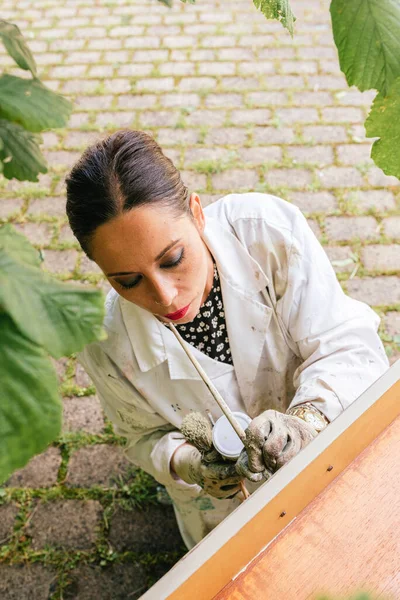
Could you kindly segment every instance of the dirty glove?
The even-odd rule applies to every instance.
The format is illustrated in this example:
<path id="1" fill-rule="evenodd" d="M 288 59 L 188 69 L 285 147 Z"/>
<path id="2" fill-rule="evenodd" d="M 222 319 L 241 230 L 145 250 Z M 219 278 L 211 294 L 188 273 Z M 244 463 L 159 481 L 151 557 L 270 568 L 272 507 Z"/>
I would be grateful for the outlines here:
<path id="1" fill-rule="evenodd" d="M 177 449 L 172 457 L 171 464 L 172 470 L 185 482 L 191 484 L 195 483 L 201 486 L 207 493 L 216 498 L 223 499 L 230 498 L 240 491 L 239 483 L 244 478 L 236 473 L 235 463 L 226 461 L 214 462 L 210 463 L 203 460 L 200 451 L 190 444 L 184 444 Z"/>
<path id="2" fill-rule="evenodd" d="M 308 423 L 298 417 L 285 414 L 275 410 L 266 410 L 253 420 L 246 430 L 246 447 L 242 452 L 236 464 L 237 473 L 254 482 L 262 481 L 263 475 L 268 479 L 271 475 L 292 458 L 304 447 L 318 435 L 317 431 Z"/>

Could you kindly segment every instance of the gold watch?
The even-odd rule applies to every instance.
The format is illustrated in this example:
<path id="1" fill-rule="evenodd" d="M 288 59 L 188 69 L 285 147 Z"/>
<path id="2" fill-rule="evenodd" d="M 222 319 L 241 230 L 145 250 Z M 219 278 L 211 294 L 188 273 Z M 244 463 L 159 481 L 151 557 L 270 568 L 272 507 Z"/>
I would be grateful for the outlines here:
<path id="1" fill-rule="evenodd" d="M 329 423 L 329 421 L 326 416 L 310 403 L 305 403 L 289 408 L 286 412 L 286 414 L 298 417 L 302 419 L 311 425 L 318 433 L 324 429 Z"/>

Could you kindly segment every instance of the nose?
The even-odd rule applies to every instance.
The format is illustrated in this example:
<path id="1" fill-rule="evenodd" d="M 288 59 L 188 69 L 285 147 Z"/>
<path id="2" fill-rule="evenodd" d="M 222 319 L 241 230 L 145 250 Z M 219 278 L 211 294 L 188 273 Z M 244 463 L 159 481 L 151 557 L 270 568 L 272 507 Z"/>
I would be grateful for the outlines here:
<path id="1" fill-rule="evenodd" d="M 161 277 L 152 280 L 152 285 L 153 291 L 152 295 L 154 300 L 156 304 L 160 305 L 166 308 L 170 307 L 177 295 L 177 291 L 175 285 L 169 278 L 165 277 Z"/>

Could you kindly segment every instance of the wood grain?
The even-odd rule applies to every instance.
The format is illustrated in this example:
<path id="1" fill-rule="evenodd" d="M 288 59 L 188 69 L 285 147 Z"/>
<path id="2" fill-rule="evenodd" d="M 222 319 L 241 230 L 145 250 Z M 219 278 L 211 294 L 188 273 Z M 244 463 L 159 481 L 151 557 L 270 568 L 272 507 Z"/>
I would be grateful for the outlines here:
<path id="1" fill-rule="evenodd" d="M 389 427 L 348 466 L 242 574 L 215 596 L 215 600 L 314 600 L 320 593 L 333 597 L 353 594 L 359 591 L 369 591 L 372 598 L 400 600 L 400 416 Z"/>

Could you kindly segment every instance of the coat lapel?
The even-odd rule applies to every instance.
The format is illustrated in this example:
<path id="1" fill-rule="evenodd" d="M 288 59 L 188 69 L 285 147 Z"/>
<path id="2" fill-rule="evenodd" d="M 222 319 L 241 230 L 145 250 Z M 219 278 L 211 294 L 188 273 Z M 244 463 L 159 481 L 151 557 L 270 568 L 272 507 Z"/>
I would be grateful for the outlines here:
<path id="1" fill-rule="evenodd" d="M 171 331 L 151 314 L 120 297 L 120 301 L 123 318 L 131 345 L 140 370 L 145 373 L 167 360 L 171 380 L 178 379 L 201 380 L 201 378 Z M 199 351 L 185 341 L 211 379 L 225 374 L 233 369 L 231 365 L 222 363 L 212 359 Z"/>
<path id="2" fill-rule="evenodd" d="M 237 379 L 242 398 L 246 406 L 250 406 L 253 393 L 253 387 L 273 310 L 260 301 L 262 297 L 260 293 L 268 284 L 268 279 L 258 263 L 254 260 L 236 237 L 221 226 L 213 219 L 207 216 L 207 224 L 204 234 L 204 239 L 215 259 L 219 273 L 228 335 Z"/>
<path id="3" fill-rule="evenodd" d="M 168 351 L 168 366 L 171 379 L 184 379 L 201 380 L 200 376 L 172 332 L 163 325 L 163 335 Z M 201 352 L 184 340 L 184 343 L 195 357 L 210 378 L 213 379 L 225 374 L 233 370 L 233 365 L 223 363 L 213 359 Z"/>
<path id="4" fill-rule="evenodd" d="M 139 368 L 142 372 L 146 372 L 164 362 L 167 358 L 167 351 L 161 329 L 164 326 L 149 312 L 120 297 L 119 300 L 123 319 Z"/>
<path id="5" fill-rule="evenodd" d="M 258 369 L 263 348 L 265 344 L 267 332 L 272 310 L 252 297 L 234 288 L 221 277 L 221 284 L 228 334 L 233 361 L 242 398 L 246 407 L 251 406 L 254 389 L 254 382 Z"/>

